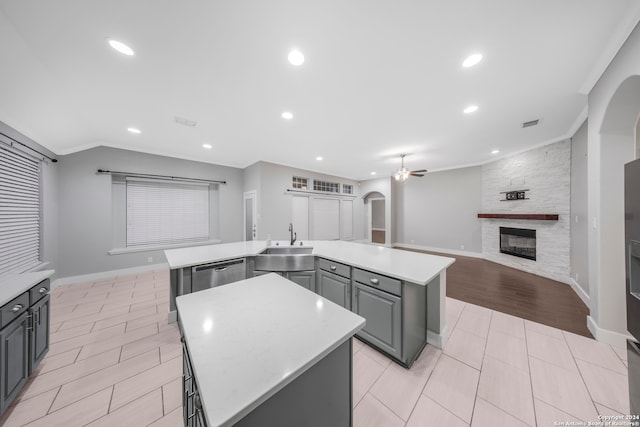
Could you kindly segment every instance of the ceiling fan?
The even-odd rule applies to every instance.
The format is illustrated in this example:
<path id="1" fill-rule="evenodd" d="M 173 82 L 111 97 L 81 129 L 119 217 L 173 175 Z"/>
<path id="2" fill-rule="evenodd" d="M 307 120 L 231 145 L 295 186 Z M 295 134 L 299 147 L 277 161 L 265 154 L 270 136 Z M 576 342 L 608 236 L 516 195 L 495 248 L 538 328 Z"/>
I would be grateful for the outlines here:
<path id="1" fill-rule="evenodd" d="M 409 176 L 423 177 L 427 170 L 425 169 L 410 171 L 404 167 L 404 159 L 406 155 L 402 153 L 401 158 L 401 168 L 393 175 L 397 181 L 403 182 L 408 179 Z"/>

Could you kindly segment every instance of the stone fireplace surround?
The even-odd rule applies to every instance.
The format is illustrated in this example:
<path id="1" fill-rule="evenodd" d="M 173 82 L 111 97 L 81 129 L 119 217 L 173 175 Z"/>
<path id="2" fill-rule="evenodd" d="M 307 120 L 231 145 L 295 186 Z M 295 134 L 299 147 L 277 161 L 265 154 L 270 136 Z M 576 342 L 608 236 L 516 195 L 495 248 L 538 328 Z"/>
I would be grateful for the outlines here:
<path id="1" fill-rule="evenodd" d="M 570 170 L 571 148 L 570 139 L 520 153 L 482 166 L 482 212 L 510 214 L 558 214 L 557 221 L 552 220 L 493 218 L 480 219 L 482 232 L 483 257 L 495 262 L 566 283 L 570 283 Z M 535 261 L 506 254 L 500 253 L 500 227 L 536 229 L 537 252 Z M 528 188 L 528 200 L 501 201 L 505 195 L 500 192 L 517 190 Z"/>

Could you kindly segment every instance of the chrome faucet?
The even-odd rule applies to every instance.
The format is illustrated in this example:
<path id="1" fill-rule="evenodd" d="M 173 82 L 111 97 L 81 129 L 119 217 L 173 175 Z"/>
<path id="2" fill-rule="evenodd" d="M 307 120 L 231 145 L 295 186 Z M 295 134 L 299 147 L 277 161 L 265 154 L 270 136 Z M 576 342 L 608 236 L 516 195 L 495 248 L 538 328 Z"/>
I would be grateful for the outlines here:
<path id="1" fill-rule="evenodd" d="M 293 245 L 296 240 L 297 236 L 297 235 L 293 230 L 293 225 L 291 222 L 289 226 L 290 238 L 290 245 Z"/>

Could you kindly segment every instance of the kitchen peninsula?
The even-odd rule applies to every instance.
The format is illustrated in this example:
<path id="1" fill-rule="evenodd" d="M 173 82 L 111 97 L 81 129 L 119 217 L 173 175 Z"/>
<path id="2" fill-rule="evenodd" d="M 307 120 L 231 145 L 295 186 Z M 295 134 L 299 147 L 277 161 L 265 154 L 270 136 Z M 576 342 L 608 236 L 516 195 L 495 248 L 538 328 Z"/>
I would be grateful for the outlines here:
<path id="1" fill-rule="evenodd" d="M 256 426 L 263 425 L 296 426 L 352 425 L 352 356 L 351 337 L 364 326 L 364 319 L 276 274 L 273 273 L 178 297 L 176 301 L 183 344 L 184 378 L 184 417 L 186 426 Z"/>
<path id="2" fill-rule="evenodd" d="M 311 290 L 367 318 L 367 326 L 358 336 L 406 366 L 410 366 L 426 342 L 440 348 L 444 346 L 447 336 L 445 309 L 446 285 L 446 270 L 456 259 L 399 250 L 373 245 L 341 241 L 306 241 L 303 246 L 312 248 L 311 253 L 315 258 L 315 276 L 317 283 L 309 286 Z M 192 270 L 202 265 L 231 260 L 246 260 L 245 277 L 252 277 L 264 272 L 253 271 L 252 259 L 269 248 L 266 241 L 249 241 L 167 250 L 165 252 L 171 273 L 171 294 L 168 320 L 173 322 L 177 321 L 175 296 L 192 293 Z M 364 313 L 379 308 L 384 311 L 389 322 L 378 322 Z M 341 301 L 337 299 L 334 284 L 343 283 L 344 293 Z M 380 324 L 378 337 L 366 331 Z M 289 242 L 273 242 L 270 246 L 287 247 Z M 399 326 L 404 329 L 398 333 Z"/>

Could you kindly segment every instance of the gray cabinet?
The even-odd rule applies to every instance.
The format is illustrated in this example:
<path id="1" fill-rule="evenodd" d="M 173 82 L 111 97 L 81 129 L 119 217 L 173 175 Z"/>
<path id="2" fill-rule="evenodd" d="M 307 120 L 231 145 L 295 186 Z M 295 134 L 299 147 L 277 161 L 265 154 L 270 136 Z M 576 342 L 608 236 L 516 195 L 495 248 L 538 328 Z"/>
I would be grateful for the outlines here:
<path id="1" fill-rule="evenodd" d="M 401 298 L 397 296 L 354 281 L 353 286 L 353 300 L 352 311 L 366 319 L 366 326 L 356 334 L 365 339 L 390 355 L 400 359 L 402 352 L 402 340 L 401 315 L 402 309 Z"/>
<path id="2" fill-rule="evenodd" d="M 22 313 L 7 326 L 0 331 L 0 412 L 4 412 L 17 395 L 28 379 L 29 345 L 28 316 L 26 312 L 26 306 L 24 306 Z"/>
<path id="3" fill-rule="evenodd" d="M 182 395 L 183 407 L 183 418 L 185 427 L 207 427 L 204 415 L 196 379 L 194 374 L 188 350 L 185 341 L 184 336 L 181 337 L 183 352 L 183 391 Z"/>
<path id="4" fill-rule="evenodd" d="M 351 309 L 351 270 L 350 266 L 338 263 L 325 259 L 319 259 L 318 264 L 318 278 L 316 288 L 316 293 L 333 302 L 347 309 Z"/>
<path id="5" fill-rule="evenodd" d="M 286 275 L 287 278 L 293 282 L 315 293 L 316 287 L 315 283 L 316 271 L 298 271 L 296 272 L 288 272 Z"/>
<path id="6" fill-rule="evenodd" d="M 35 370 L 37 366 L 47 353 L 49 348 L 50 322 L 50 296 L 48 294 L 30 307 L 29 312 L 31 317 L 32 327 L 30 334 L 30 346 L 29 369 L 29 375 Z"/>
<path id="7" fill-rule="evenodd" d="M 49 319 L 50 297 L 48 293 L 50 288 L 48 278 L 30 289 L 26 289 L 22 294 L 0 307 L 0 414 L 4 412 L 12 402 L 26 382 L 28 378 L 47 353 L 49 348 Z"/>

